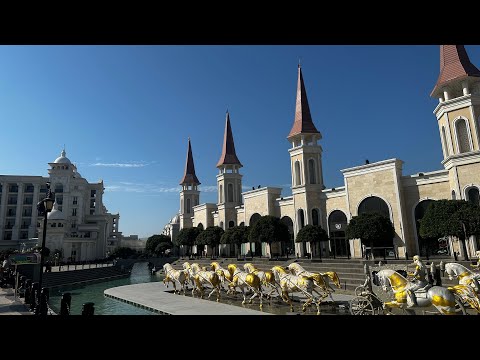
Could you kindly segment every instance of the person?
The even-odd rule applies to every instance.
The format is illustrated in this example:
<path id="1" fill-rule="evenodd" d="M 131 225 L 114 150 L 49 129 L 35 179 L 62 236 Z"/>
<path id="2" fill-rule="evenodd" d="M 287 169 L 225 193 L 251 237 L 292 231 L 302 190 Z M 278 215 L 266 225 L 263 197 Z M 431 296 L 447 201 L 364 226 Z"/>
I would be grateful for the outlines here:
<path id="1" fill-rule="evenodd" d="M 480 270 L 480 250 L 477 250 L 475 254 L 476 254 L 477 259 L 477 263 L 471 265 L 473 269 L 478 270 Z"/>
<path id="2" fill-rule="evenodd" d="M 9 257 L 9 255 L 6 255 L 2 265 L 3 270 L 5 271 L 9 270 L 11 265 L 11 261 Z"/>
<path id="3" fill-rule="evenodd" d="M 426 289 L 424 288 L 429 285 L 425 278 L 426 274 L 426 268 L 418 254 L 413 257 L 413 261 L 412 265 L 415 265 L 415 269 L 413 273 L 408 273 L 408 275 L 412 276 L 413 280 L 409 282 L 406 288 L 407 296 L 410 301 L 407 301 L 407 307 L 417 306 L 416 296 L 414 294 L 416 290 Z"/>

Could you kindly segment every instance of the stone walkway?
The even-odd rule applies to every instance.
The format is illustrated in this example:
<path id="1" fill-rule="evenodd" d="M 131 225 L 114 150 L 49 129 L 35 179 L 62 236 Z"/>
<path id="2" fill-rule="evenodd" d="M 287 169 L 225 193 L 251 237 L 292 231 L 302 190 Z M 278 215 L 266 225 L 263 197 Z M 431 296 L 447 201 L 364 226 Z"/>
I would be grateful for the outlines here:
<path id="1" fill-rule="evenodd" d="M 28 310 L 24 303 L 18 299 L 15 302 L 14 295 L 14 290 L 11 288 L 0 288 L 0 315 L 33 315 Z"/>
<path id="2" fill-rule="evenodd" d="M 104 291 L 105 296 L 131 304 L 160 314 L 171 315 L 274 315 L 267 312 L 244 308 L 239 306 L 231 305 L 208 300 L 176 295 L 169 292 L 172 288 L 167 289 L 162 282 L 155 282 L 151 283 L 146 283 L 122 286 L 108 289 Z M 333 294 L 334 302 L 347 302 L 354 296 L 346 294 Z M 299 298 L 303 298 L 302 294 L 295 293 Z"/>

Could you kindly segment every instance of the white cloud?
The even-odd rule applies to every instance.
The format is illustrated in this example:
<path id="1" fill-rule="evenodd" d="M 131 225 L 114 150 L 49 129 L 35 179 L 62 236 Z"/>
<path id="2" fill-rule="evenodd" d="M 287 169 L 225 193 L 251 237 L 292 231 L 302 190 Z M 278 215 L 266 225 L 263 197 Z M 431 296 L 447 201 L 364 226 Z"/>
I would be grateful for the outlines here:
<path id="1" fill-rule="evenodd" d="M 89 165 L 89 166 L 108 167 L 127 168 L 137 168 L 144 167 L 150 165 L 147 163 L 137 162 L 133 162 L 131 163 L 94 163 Z"/>

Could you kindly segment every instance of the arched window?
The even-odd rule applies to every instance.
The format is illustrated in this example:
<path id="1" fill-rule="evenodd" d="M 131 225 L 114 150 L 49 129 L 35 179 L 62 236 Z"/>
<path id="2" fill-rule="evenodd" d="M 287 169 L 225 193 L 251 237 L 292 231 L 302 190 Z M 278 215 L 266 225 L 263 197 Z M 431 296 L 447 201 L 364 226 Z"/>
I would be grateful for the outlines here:
<path id="1" fill-rule="evenodd" d="M 222 220 L 219 225 L 220 228 L 224 229 L 224 224 Z"/>
<path id="2" fill-rule="evenodd" d="M 451 197 L 452 195 L 452 200 L 456 200 L 456 195 L 455 190 L 452 190 Z"/>
<path id="3" fill-rule="evenodd" d="M 305 225 L 304 213 L 303 209 L 299 209 L 297 212 L 298 220 L 298 224 L 299 230 L 303 228 Z"/>
<path id="4" fill-rule="evenodd" d="M 468 135 L 467 124 L 465 120 L 466 119 L 460 119 L 456 121 L 456 125 L 457 141 L 459 153 L 463 153 L 471 151 L 469 138 Z"/>
<path id="5" fill-rule="evenodd" d="M 442 126 L 442 134 L 443 140 L 445 151 L 446 156 L 448 157 L 450 155 L 449 153 L 449 149 L 448 144 L 446 139 L 446 135 L 445 128 L 446 127 Z"/>
<path id="6" fill-rule="evenodd" d="M 250 217 L 249 226 L 253 226 L 261 217 L 261 215 L 257 213 L 255 213 Z"/>
<path id="7" fill-rule="evenodd" d="M 187 202 L 186 200 L 187 206 L 186 213 L 189 214 L 191 213 L 191 202 L 189 198 L 187 198 Z"/>
<path id="8" fill-rule="evenodd" d="M 468 201 L 475 205 L 480 205 L 480 202 L 479 189 L 475 187 L 473 187 L 468 190 L 467 195 Z"/>
<path id="9" fill-rule="evenodd" d="M 241 226 L 245 226 L 245 224 L 246 223 L 242 222 L 238 225 Z"/>
<path id="10" fill-rule="evenodd" d="M 197 226 L 197 228 L 203 230 L 204 228 L 203 224 L 201 223 L 200 222 Z"/>
<path id="11" fill-rule="evenodd" d="M 363 200 L 360 204 L 358 210 L 358 215 L 365 213 L 378 213 L 390 219 L 390 213 L 389 208 L 386 202 L 380 198 L 375 196 L 371 196 Z"/>
<path id="12" fill-rule="evenodd" d="M 297 161 L 295 161 L 294 172 L 295 170 L 295 186 L 297 186 L 301 185 L 301 176 L 300 163 L 297 159 Z"/>
<path id="13" fill-rule="evenodd" d="M 316 209 L 312 209 L 312 224 L 316 226 L 319 226 L 319 211 Z"/>
<path id="14" fill-rule="evenodd" d="M 228 227 L 231 228 L 235 226 L 235 225 L 234 221 L 229 221 Z"/>
<path id="15" fill-rule="evenodd" d="M 315 160 L 313 159 L 309 159 L 308 163 L 309 169 L 309 176 L 310 184 L 316 184 L 316 171 Z"/>
<path id="16" fill-rule="evenodd" d="M 228 202 L 232 202 L 234 201 L 233 192 L 233 185 L 234 184 L 230 183 L 227 185 L 228 201 Z"/>
<path id="17" fill-rule="evenodd" d="M 219 203 L 223 203 L 223 187 L 221 184 L 219 187 Z"/>

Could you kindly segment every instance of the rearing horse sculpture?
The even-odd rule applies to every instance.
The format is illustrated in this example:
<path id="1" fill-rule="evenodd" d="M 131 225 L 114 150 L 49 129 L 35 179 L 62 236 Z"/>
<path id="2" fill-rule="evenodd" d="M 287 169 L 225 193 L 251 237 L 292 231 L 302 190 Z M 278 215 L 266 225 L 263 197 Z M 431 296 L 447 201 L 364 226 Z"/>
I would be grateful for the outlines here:
<path id="1" fill-rule="evenodd" d="M 176 286 L 176 282 L 179 282 L 184 295 L 185 295 L 187 279 L 188 275 L 186 271 L 187 270 L 177 270 L 173 268 L 171 264 L 167 263 L 163 265 L 163 272 L 164 270 L 165 277 L 163 280 L 164 285 L 168 288 L 168 282 L 172 283 L 174 287 L 174 293 L 178 292 L 177 291 Z M 179 292 L 180 294 L 180 289 Z"/>
<path id="2" fill-rule="evenodd" d="M 478 294 L 480 291 L 480 274 L 475 273 L 464 266 L 458 263 L 446 263 L 445 266 L 445 271 L 448 275 L 450 280 L 458 279 L 459 284 L 471 286 Z"/>
<path id="3" fill-rule="evenodd" d="M 209 293 L 208 298 L 215 292 L 217 293 L 217 303 L 220 298 L 220 280 L 219 276 L 216 272 L 212 271 L 206 271 L 201 268 L 196 262 L 190 265 L 187 261 L 182 265 L 187 271 L 194 284 L 194 288 L 192 290 L 192 297 L 195 291 L 200 292 L 200 298 L 203 298 L 204 292 L 204 283 L 209 285 L 214 289 Z"/>
<path id="4" fill-rule="evenodd" d="M 257 268 L 251 263 L 248 263 L 244 264 L 244 269 L 249 273 L 254 273 L 260 278 L 261 284 L 268 288 L 271 288 L 271 290 L 267 295 L 266 293 L 267 299 L 272 297 L 271 295 L 275 290 L 281 298 L 281 295 L 279 289 L 279 284 L 276 282 L 275 277 L 272 271 L 264 271 L 260 270 Z"/>
<path id="5" fill-rule="evenodd" d="M 456 305 L 463 307 L 459 301 L 455 298 L 454 293 L 462 296 L 462 291 L 468 291 L 467 286 L 447 288 L 427 285 L 424 290 L 418 290 L 414 292 L 416 299 L 416 304 L 412 307 L 428 307 L 432 305 L 442 314 L 447 315 L 453 315 L 457 314 Z M 384 307 L 387 311 L 391 311 L 391 308 L 396 308 L 407 309 L 407 291 L 412 284 L 404 277 L 396 271 L 389 269 L 385 269 L 377 272 L 373 272 L 373 283 L 378 286 L 382 286 L 383 290 L 387 291 L 390 287 L 393 291 L 395 299 L 396 300 L 384 303 Z"/>
<path id="6" fill-rule="evenodd" d="M 290 292 L 300 292 L 304 294 L 307 298 L 305 302 L 302 307 L 302 311 L 305 312 L 307 307 L 313 302 L 314 302 L 317 308 L 317 315 L 321 314 L 320 313 L 320 304 L 321 300 L 317 299 L 313 294 L 314 282 L 311 277 L 294 275 L 286 271 L 287 270 L 280 266 L 275 266 L 271 268 L 279 285 L 282 291 L 281 296 L 284 301 L 289 304 L 292 312 L 293 312 L 293 305 L 291 300 L 288 294 Z"/>
<path id="7" fill-rule="evenodd" d="M 225 291 L 225 289 L 224 285 L 227 284 L 227 287 L 233 279 L 232 273 L 229 270 L 222 267 L 220 265 L 218 262 L 211 262 L 210 266 L 212 270 L 216 272 L 220 277 L 221 283 L 222 283 L 222 287 Z M 229 292 L 226 289 L 227 293 Z"/>
<path id="8" fill-rule="evenodd" d="M 338 288 L 341 287 L 339 278 L 336 272 L 317 273 L 306 271 L 301 265 L 297 263 L 291 263 L 286 267 L 295 275 L 302 276 L 306 276 L 312 278 L 315 286 L 313 290 L 323 298 L 330 296 L 333 303 L 334 301 L 332 294 L 335 290 L 330 286 L 328 279 L 331 279 Z M 323 292 L 323 294 L 318 293 L 315 288 L 320 288 Z"/>
<path id="9" fill-rule="evenodd" d="M 253 291 L 254 295 L 249 299 L 249 303 L 252 303 L 254 298 L 259 295 L 260 305 L 261 310 L 263 306 L 263 294 L 261 290 L 261 285 L 260 278 L 256 274 L 243 272 L 244 271 L 239 270 L 235 264 L 229 264 L 228 267 L 229 272 L 232 274 L 232 280 L 229 285 L 230 289 L 235 293 L 235 288 L 239 287 L 241 291 L 243 296 L 243 300 L 242 305 L 246 303 L 246 289 L 249 289 Z"/>

